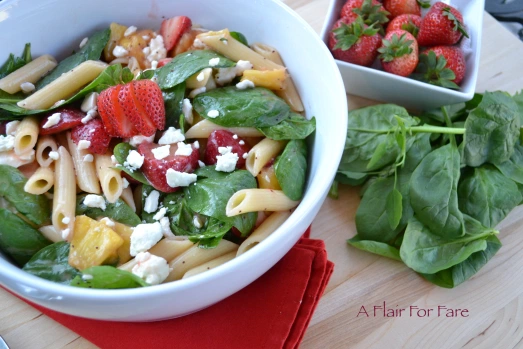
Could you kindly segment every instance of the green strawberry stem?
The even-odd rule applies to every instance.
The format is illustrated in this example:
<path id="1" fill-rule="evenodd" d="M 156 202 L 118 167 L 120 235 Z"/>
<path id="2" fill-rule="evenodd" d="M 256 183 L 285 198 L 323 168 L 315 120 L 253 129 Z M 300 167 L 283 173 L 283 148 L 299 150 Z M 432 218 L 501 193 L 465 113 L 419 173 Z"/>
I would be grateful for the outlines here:
<path id="1" fill-rule="evenodd" d="M 407 40 L 406 34 L 402 34 L 399 38 L 397 34 L 393 34 L 390 41 L 385 39 L 382 40 L 383 46 L 377 50 L 380 52 L 380 58 L 385 62 L 390 62 L 397 58 L 410 54 L 413 50 L 410 46 L 413 42 L 413 40 Z"/>
<path id="2" fill-rule="evenodd" d="M 344 51 L 350 49 L 353 45 L 357 43 L 360 38 L 365 35 L 368 36 L 372 36 L 379 32 L 379 28 L 374 28 L 374 24 L 366 27 L 365 23 L 364 23 L 362 18 L 359 15 L 356 20 L 349 24 L 341 23 L 340 27 L 333 30 L 337 42 L 333 49 L 340 49 Z"/>
<path id="3" fill-rule="evenodd" d="M 412 74 L 412 78 L 438 86 L 453 89 L 459 89 L 459 86 L 455 83 L 453 81 L 456 77 L 454 72 L 450 69 L 446 67 L 447 61 L 443 55 L 437 56 L 433 51 L 429 51 L 428 54 L 420 54 L 419 61 L 415 74 Z"/>
<path id="4" fill-rule="evenodd" d="M 461 40 L 464 36 L 468 38 L 469 38 L 469 36 L 463 25 L 454 15 L 451 11 L 450 7 L 444 7 L 442 11 L 444 16 L 445 16 L 454 23 L 454 27 L 453 30 L 455 31 L 459 31 L 462 35 L 463 36 L 459 39 Z"/>

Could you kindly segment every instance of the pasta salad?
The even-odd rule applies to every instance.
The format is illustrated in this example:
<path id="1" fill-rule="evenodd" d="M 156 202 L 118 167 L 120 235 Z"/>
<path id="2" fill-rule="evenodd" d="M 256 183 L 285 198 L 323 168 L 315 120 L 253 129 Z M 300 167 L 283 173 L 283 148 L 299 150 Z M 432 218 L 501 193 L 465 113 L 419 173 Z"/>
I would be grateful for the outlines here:
<path id="1" fill-rule="evenodd" d="M 159 32 L 113 23 L 108 28 L 81 40 L 75 53 L 59 62 L 48 54 L 33 59 L 29 43 L 20 57 L 11 54 L 0 70 L 0 250 L 25 271 L 49 280 L 78 287 L 115 289 L 148 286 L 187 278 L 218 266 L 249 250 L 269 235 L 288 218 L 302 197 L 306 180 L 308 148 L 305 140 L 315 129 L 315 119 L 306 120 L 302 102 L 277 50 L 264 44 L 249 44 L 241 33 L 227 30 L 211 31 L 195 25 L 185 15 L 163 20 Z"/>

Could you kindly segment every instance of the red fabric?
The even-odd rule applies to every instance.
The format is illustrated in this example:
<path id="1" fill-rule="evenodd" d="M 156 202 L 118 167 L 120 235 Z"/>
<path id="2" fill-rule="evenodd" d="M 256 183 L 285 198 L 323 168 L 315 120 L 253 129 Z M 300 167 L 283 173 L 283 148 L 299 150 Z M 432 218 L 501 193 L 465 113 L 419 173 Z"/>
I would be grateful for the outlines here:
<path id="1" fill-rule="evenodd" d="M 298 348 L 317 304 L 331 275 L 334 264 L 328 260 L 323 241 L 303 238 L 276 265 L 256 281 L 240 291 L 215 305 L 193 314 L 180 318 L 158 322 L 140 323 L 109 322 L 85 319 L 63 314 L 31 304 L 51 318 L 72 330 L 101 348 L 117 349 L 122 348 L 189 348 L 237 349 L 250 348 Z"/>

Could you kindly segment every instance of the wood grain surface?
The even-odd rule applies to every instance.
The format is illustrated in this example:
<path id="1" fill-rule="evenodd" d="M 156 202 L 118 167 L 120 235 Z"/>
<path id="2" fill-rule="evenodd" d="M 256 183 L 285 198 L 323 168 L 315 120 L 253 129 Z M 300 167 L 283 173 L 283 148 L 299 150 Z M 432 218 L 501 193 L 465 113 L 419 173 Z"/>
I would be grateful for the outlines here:
<path id="1" fill-rule="evenodd" d="M 355 211 L 359 201 L 358 188 L 340 187 L 340 200 L 327 199 L 313 224 L 312 237 L 324 239 L 329 257 L 336 265 L 332 278 L 314 315 L 301 346 L 305 349 L 332 348 L 523 348 L 523 285 L 523 229 L 522 224 L 523 208 L 516 209 L 498 226 L 503 247 L 493 259 L 475 276 L 464 284 L 452 290 L 439 288 L 425 281 L 401 263 L 369 254 L 347 246 L 346 240 L 356 234 L 354 219 Z M 12 349 L 73 348 L 97 348 L 92 344 L 6 292 L 0 288 L 0 332 Z M 502 90 L 513 93 L 523 88 L 523 44 L 486 13 L 484 22 L 481 59 L 477 90 Z M 329 0 L 285 0 L 284 2 L 297 11 L 319 34 L 329 5 Z M 388 318 L 379 313 L 374 317 L 371 309 L 384 303 L 392 309 L 400 308 L 433 309 L 429 317 L 407 316 Z M 468 317 L 452 318 L 435 316 L 438 306 L 468 310 Z M 362 98 L 348 96 L 349 106 L 353 109 L 374 103 Z M 371 316 L 357 315 L 363 305 Z"/>

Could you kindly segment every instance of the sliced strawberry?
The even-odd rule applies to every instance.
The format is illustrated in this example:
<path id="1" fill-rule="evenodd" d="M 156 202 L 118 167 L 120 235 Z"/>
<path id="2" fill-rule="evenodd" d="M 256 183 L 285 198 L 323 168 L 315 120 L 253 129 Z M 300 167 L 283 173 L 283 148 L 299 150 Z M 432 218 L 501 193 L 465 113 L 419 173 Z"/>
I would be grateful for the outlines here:
<path id="1" fill-rule="evenodd" d="M 172 59 L 173 58 L 162 58 L 164 59 L 160 59 L 158 62 L 157 68 L 159 68 L 169 63 Z"/>
<path id="2" fill-rule="evenodd" d="M 82 119 L 87 115 L 79 110 L 71 108 L 62 108 L 50 112 L 44 117 L 40 120 L 40 129 L 39 134 L 46 135 L 58 133 L 72 128 L 79 125 L 82 125 Z M 45 128 L 43 127 L 47 122 L 50 116 L 56 113 L 60 113 L 60 121 L 55 125 Z"/>
<path id="3" fill-rule="evenodd" d="M 89 153 L 100 154 L 104 154 L 107 152 L 110 142 L 112 138 L 107 133 L 104 127 L 103 122 L 99 119 L 94 119 L 85 124 L 82 124 L 73 128 L 71 133 L 71 137 L 74 143 L 78 145 L 81 140 L 85 140 L 91 143 L 88 149 Z"/>
<path id="4" fill-rule="evenodd" d="M 165 128 L 165 108 L 161 89 L 159 87 L 156 83 L 150 80 L 140 80 L 131 82 L 134 89 L 134 95 L 135 101 L 139 104 L 146 115 L 157 129 L 162 130 Z M 146 133 L 140 132 L 140 134 L 147 135 Z"/>
<path id="5" fill-rule="evenodd" d="M 228 131 L 224 130 L 214 130 L 210 135 L 208 139 L 204 157 L 204 162 L 208 165 L 212 165 L 217 163 L 217 156 L 221 155 L 218 150 L 219 147 L 223 147 L 232 146 L 232 152 L 237 154 L 239 158 L 236 165 L 236 168 L 243 168 L 246 161 L 243 156 L 250 151 L 251 147 L 240 137 L 234 138 L 234 134 Z"/>
<path id="6" fill-rule="evenodd" d="M 130 137 L 137 134 L 137 132 L 131 122 L 129 122 L 119 102 L 119 93 L 123 86 L 124 85 L 116 85 L 101 92 L 97 101 L 98 111 L 103 121 L 106 130 L 109 135 L 116 137 Z"/>
<path id="7" fill-rule="evenodd" d="M 136 129 L 139 133 L 145 136 L 150 136 L 154 134 L 156 130 L 155 125 L 150 120 L 145 110 L 135 97 L 134 85 L 132 82 L 127 84 L 123 85 L 119 92 L 118 98 L 118 102 L 122 109 L 127 119 Z"/>
<path id="8" fill-rule="evenodd" d="M 167 184 L 166 173 L 168 169 L 173 169 L 179 172 L 183 172 L 192 173 L 198 166 L 199 154 L 198 150 L 194 148 L 190 156 L 174 155 L 177 149 L 177 145 L 173 143 L 170 147 L 170 155 L 162 159 L 156 159 L 151 150 L 161 146 L 157 144 L 144 142 L 139 145 L 138 150 L 139 153 L 144 156 L 144 162 L 141 168 L 141 170 L 154 188 L 160 191 L 168 193 L 176 191 L 179 188 L 173 188 Z"/>
<path id="9" fill-rule="evenodd" d="M 192 23 L 189 17 L 183 16 L 177 16 L 169 19 L 163 20 L 161 25 L 160 32 L 164 40 L 164 45 L 167 51 L 171 50 L 178 42 L 183 34 L 191 29 Z"/>

